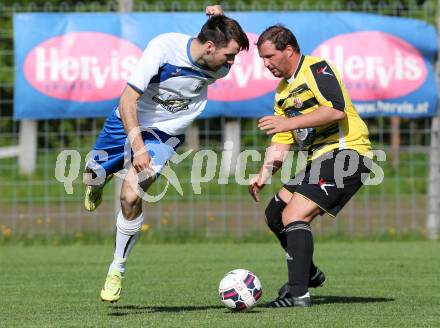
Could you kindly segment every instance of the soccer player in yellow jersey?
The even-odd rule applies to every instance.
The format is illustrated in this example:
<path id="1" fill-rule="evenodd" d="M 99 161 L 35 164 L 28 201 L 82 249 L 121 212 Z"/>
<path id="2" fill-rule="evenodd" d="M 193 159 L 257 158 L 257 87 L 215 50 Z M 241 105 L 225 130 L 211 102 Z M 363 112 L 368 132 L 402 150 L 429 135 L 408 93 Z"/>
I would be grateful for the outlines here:
<path id="1" fill-rule="evenodd" d="M 321 286 L 325 280 L 325 274 L 313 264 L 313 239 L 310 224 L 316 216 L 326 213 L 334 217 L 363 184 L 370 172 L 371 160 L 366 156 L 371 147 L 366 126 L 357 113 L 336 68 L 324 59 L 303 55 L 295 37 L 290 30 L 280 25 L 268 27 L 261 35 L 257 42 L 258 51 L 266 66 L 273 75 L 281 79 L 275 95 L 274 115 L 261 118 L 257 127 L 273 136 L 258 176 L 251 180 L 248 190 L 256 202 L 260 200 L 258 194 L 272 174 L 280 168 L 293 143 L 300 150 L 307 153 L 307 164 L 304 170 L 297 174 L 273 197 L 265 211 L 267 224 L 279 239 L 286 252 L 288 272 L 288 282 L 281 288 L 277 299 L 266 305 L 270 307 L 311 306 L 311 299 L 307 288 Z"/>

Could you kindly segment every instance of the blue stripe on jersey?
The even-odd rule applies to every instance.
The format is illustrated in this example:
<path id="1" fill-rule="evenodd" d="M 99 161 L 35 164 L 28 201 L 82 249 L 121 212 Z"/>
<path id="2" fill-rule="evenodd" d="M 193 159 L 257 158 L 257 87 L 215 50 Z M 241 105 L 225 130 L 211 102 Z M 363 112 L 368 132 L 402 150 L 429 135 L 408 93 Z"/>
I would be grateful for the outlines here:
<path id="1" fill-rule="evenodd" d="M 128 82 L 126 83 L 131 87 L 137 92 L 140 94 L 143 94 L 143 91 L 136 86 Z"/>
<path id="2" fill-rule="evenodd" d="M 151 78 L 150 83 L 159 83 L 173 77 L 186 76 L 193 76 L 205 78 L 210 78 L 210 76 L 205 74 L 202 72 L 186 67 L 181 67 L 166 63 L 161 68 L 160 66 L 159 70 L 158 74 L 157 74 Z"/>

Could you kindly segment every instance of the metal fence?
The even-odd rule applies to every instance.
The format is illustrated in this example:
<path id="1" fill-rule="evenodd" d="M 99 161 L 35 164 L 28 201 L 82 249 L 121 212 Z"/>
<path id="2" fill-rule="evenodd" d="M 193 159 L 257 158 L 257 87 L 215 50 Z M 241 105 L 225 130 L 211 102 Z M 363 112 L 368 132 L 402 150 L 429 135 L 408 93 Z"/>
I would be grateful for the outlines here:
<path id="1" fill-rule="evenodd" d="M 80 175 L 75 181 L 72 196 L 66 193 L 63 185 L 55 179 L 55 164 L 58 154 L 64 149 L 75 149 L 81 153 L 83 166 L 85 155 L 90 149 L 105 119 L 46 120 L 38 122 L 37 137 L 38 151 L 35 171 L 32 175 L 21 174 L 18 163 L 15 145 L 26 144 L 26 140 L 20 140 L 20 122 L 15 122 L 12 117 L 13 103 L 13 79 L 14 71 L 11 15 L 15 12 L 29 12 L 34 11 L 59 12 L 119 11 L 123 2 L 64 2 L 58 5 L 50 3 L 21 5 L 17 2 L 0 4 L 0 148 L 0 236 L 19 235 L 78 235 L 85 232 L 111 233 L 114 228 L 117 189 L 114 182 L 107 185 L 102 206 L 91 214 L 83 209 L 83 189 Z M 325 216 L 314 221 L 314 231 L 318 234 L 342 233 L 351 235 L 425 233 L 428 211 L 427 196 L 428 188 L 431 136 L 431 119 L 416 120 L 380 118 L 367 119 L 374 148 L 386 150 L 388 160 L 380 164 L 385 174 L 384 182 L 377 186 L 365 187 L 354 197 L 336 219 Z M 247 193 L 247 188 L 235 183 L 232 177 L 227 184 L 217 184 L 218 179 L 201 185 L 201 194 L 196 193 L 190 183 L 190 171 L 194 158 L 190 156 L 182 163 L 173 167 L 180 179 L 184 192 L 183 196 L 170 186 L 165 198 L 156 203 L 144 203 L 146 220 L 143 226 L 144 231 L 165 231 L 177 229 L 203 233 L 207 236 L 229 234 L 241 236 L 258 232 L 266 233 L 264 210 L 266 203 L 281 186 L 279 179 L 264 189 L 261 203 L 255 204 Z M 430 1 L 387 2 L 381 1 L 343 2 L 305 1 L 293 3 L 283 1 L 221 2 L 226 10 L 269 10 L 275 12 L 282 10 L 302 10 L 358 11 L 418 18 L 435 23 L 436 2 Z M 224 132 L 231 123 L 240 128 L 240 140 L 242 149 L 255 149 L 263 153 L 269 141 L 257 129 L 255 120 L 245 119 L 233 120 L 218 118 L 207 120 L 198 120 L 189 130 L 186 144 L 179 153 L 191 147 L 214 150 L 220 157 L 223 149 L 225 138 Z M 178 1 L 135 2 L 132 7 L 121 9 L 135 11 L 203 11 L 206 3 L 191 1 L 184 4 Z M 159 194 L 166 186 L 166 180 L 160 178 L 150 193 Z M 259 163 L 248 166 L 247 173 L 256 173 Z"/>

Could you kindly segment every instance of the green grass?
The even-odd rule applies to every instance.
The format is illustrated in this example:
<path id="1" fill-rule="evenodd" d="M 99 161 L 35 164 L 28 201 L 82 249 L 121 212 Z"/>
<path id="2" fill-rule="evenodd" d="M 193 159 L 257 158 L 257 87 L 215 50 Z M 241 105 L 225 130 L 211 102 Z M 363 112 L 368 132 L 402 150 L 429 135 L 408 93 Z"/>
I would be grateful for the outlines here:
<path id="1" fill-rule="evenodd" d="M 222 306 L 217 297 L 217 285 L 224 273 L 235 268 L 246 268 L 255 272 L 263 283 L 262 303 L 271 300 L 286 277 L 283 255 L 276 243 L 221 243 L 136 245 L 129 262 L 122 298 L 116 305 L 101 304 L 98 297 L 112 252 L 112 245 L 33 246 L 3 245 L 0 254 L 0 309 L 1 325 L 5 327 L 244 327 L 379 327 L 440 327 L 440 281 L 438 277 L 438 264 L 440 260 L 440 244 L 436 242 L 316 242 L 315 260 L 325 272 L 328 279 L 323 289 L 311 290 L 316 304 L 310 309 L 270 309 L 256 308 L 248 313 L 231 313 Z"/>

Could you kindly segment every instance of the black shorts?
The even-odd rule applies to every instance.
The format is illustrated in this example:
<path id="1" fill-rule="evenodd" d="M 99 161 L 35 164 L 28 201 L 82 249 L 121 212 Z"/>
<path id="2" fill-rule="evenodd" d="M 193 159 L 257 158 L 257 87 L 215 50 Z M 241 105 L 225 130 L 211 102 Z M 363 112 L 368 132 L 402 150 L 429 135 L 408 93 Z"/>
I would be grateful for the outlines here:
<path id="1" fill-rule="evenodd" d="M 307 167 L 296 175 L 283 186 L 292 193 L 297 193 L 312 201 L 320 207 L 322 212 L 326 212 L 333 217 L 341 210 L 354 194 L 357 192 L 369 175 L 371 166 L 371 159 L 360 155 L 355 150 L 335 150 L 316 159 L 306 166 Z"/>

